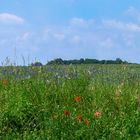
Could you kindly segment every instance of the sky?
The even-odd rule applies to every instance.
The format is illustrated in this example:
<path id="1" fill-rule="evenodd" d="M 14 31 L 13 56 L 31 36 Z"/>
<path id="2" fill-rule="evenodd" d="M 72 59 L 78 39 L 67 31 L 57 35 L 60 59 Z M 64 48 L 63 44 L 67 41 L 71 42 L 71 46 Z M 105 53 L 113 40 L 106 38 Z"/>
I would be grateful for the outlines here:
<path id="1" fill-rule="evenodd" d="M 56 58 L 69 59 L 91 58 L 100 60 L 105 59 L 113 59 L 120 58 L 129 62 L 140 63 L 140 0 L 0 0 L 0 60 L 1 64 L 12 63 L 16 63 L 17 65 L 28 64 L 32 62 L 39 61 L 45 64 L 49 61 Z M 10 62 L 6 58 L 10 58 Z"/>

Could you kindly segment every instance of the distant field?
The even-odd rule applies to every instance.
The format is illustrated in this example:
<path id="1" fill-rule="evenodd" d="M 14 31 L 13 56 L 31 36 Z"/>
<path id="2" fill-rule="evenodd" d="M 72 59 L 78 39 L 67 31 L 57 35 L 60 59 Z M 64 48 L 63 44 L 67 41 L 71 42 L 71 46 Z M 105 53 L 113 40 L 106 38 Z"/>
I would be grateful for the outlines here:
<path id="1" fill-rule="evenodd" d="M 108 140 L 136 140 L 140 139 L 140 65 L 107 65 L 72 65 L 66 66 L 62 65 L 54 66 L 32 67 L 1 67 L 0 72 L 0 140 L 12 140 L 16 139 L 35 140 L 92 140 L 96 139 L 103 140 L 107 139 Z"/>

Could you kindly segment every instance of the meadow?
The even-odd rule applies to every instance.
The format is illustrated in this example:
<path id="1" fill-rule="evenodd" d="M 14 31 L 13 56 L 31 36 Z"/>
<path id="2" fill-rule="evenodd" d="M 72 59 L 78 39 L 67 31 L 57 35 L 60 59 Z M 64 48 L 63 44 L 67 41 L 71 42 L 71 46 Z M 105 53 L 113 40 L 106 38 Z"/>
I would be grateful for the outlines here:
<path id="1" fill-rule="evenodd" d="M 59 65 L 36 67 L 31 66 L 25 67 L 16 67 L 12 66 L 0 68 L 0 140 L 13 140 L 15 139 L 19 140 L 23 139 L 28 140 L 107 140 L 140 140 L 140 65 L 120 64 L 113 65 L 105 64 L 101 65 L 95 64 L 97 65 Z"/>

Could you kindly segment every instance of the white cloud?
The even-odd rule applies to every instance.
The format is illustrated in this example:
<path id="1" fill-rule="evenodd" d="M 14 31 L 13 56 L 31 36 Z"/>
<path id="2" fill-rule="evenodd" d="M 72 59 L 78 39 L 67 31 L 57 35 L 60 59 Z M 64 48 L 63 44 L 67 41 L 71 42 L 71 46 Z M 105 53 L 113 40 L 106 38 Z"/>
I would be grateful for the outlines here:
<path id="1" fill-rule="evenodd" d="M 108 37 L 108 38 L 104 40 L 99 42 L 99 44 L 101 47 L 110 48 L 114 47 L 115 45 L 112 39 Z"/>
<path id="2" fill-rule="evenodd" d="M 62 41 L 65 39 L 65 35 L 61 33 L 54 33 L 54 36 L 57 40 Z"/>
<path id="3" fill-rule="evenodd" d="M 82 18 L 72 18 L 70 21 L 70 25 L 73 26 L 80 27 L 84 28 L 82 27 L 89 27 L 94 24 L 94 20 L 93 19 L 87 20 L 86 20 Z"/>
<path id="4" fill-rule="evenodd" d="M 128 30 L 136 32 L 140 32 L 140 25 L 138 25 L 133 23 L 130 23 L 126 24 L 127 31 Z"/>
<path id="5" fill-rule="evenodd" d="M 130 55 L 135 55 L 135 53 L 139 51 L 139 47 L 140 45 L 139 41 L 140 35 L 140 26 L 134 22 L 127 22 L 124 20 L 117 20 L 109 19 L 111 20 L 106 19 L 102 20 L 97 24 L 92 18 L 87 20 L 83 18 L 73 18 L 68 21 L 68 25 L 48 25 L 41 30 L 39 29 L 29 29 L 25 27 L 21 28 L 18 28 L 14 26 L 12 32 L 6 28 L 2 28 L 5 32 L 0 31 L 0 45 L 2 52 L 5 48 L 5 52 L 11 52 L 16 45 L 19 54 L 27 55 L 30 54 L 38 58 L 45 59 L 44 56 L 47 56 L 47 59 L 52 59 L 57 57 L 61 57 L 65 59 L 85 57 L 97 58 L 102 59 L 106 59 L 119 57 L 124 58 L 127 60 L 128 56 L 126 51 L 130 52 Z M 20 24 L 24 22 L 23 20 Z M 134 60 L 135 56 L 133 59 Z"/>
<path id="6" fill-rule="evenodd" d="M 24 19 L 13 14 L 7 13 L 0 13 L 0 23 L 9 24 L 23 24 L 25 20 Z"/>
<path id="7" fill-rule="evenodd" d="M 84 19 L 80 18 L 75 18 L 71 19 L 70 23 L 73 25 L 80 26 L 86 26 L 87 24 L 87 23 Z"/>
<path id="8" fill-rule="evenodd" d="M 29 32 L 25 32 L 23 33 L 16 38 L 18 42 L 24 42 L 28 40 L 30 36 L 30 33 Z"/>
<path id="9" fill-rule="evenodd" d="M 81 40 L 80 36 L 76 35 L 74 35 L 71 40 L 71 42 L 75 44 L 79 44 L 81 41 Z"/>
<path id="10" fill-rule="evenodd" d="M 140 20 L 140 11 L 134 7 L 132 6 L 130 7 L 129 7 L 127 11 L 124 12 L 125 15 L 129 16 L 134 17 L 139 20 Z"/>
<path id="11" fill-rule="evenodd" d="M 102 22 L 104 27 L 107 27 L 117 29 L 124 31 L 139 32 L 140 32 L 140 25 L 132 23 L 125 23 L 121 21 L 113 20 L 103 20 Z"/>
<path id="12" fill-rule="evenodd" d="M 133 34 L 124 34 L 123 37 L 124 38 L 122 38 L 126 45 L 131 47 L 132 46 L 135 44 L 135 40 L 137 40 L 135 35 Z"/>

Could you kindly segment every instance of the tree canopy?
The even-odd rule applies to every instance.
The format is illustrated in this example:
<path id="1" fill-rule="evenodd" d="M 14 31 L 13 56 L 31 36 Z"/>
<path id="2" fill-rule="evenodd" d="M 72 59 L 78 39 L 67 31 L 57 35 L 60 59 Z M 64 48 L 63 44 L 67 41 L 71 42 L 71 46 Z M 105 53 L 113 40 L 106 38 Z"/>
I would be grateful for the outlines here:
<path id="1" fill-rule="evenodd" d="M 78 60 L 77 59 L 69 60 L 62 60 L 61 58 L 57 58 L 57 59 L 52 60 L 47 63 L 47 65 L 55 64 L 60 65 L 61 64 L 62 65 L 77 64 L 128 64 L 128 62 L 126 61 L 121 60 L 120 58 L 116 58 L 116 60 L 104 60 L 90 59 L 87 58 L 85 59 L 82 58 Z"/>

